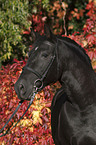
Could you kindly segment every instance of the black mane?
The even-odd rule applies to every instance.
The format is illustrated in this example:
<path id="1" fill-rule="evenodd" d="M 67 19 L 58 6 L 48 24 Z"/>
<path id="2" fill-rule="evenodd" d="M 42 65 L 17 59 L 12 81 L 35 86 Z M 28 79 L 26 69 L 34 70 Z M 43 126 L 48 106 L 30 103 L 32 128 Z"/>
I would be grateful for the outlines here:
<path id="1" fill-rule="evenodd" d="M 87 62 L 91 67 L 91 61 L 88 55 L 87 55 L 85 50 L 77 43 L 73 40 L 67 37 L 64 37 L 58 36 L 59 40 L 63 41 L 61 40 L 63 40 L 64 44 L 68 46 L 70 46 L 71 49 L 73 49 L 74 53 L 75 53 L 79 56 L 77 57 L 81 57 L 84 61 L 85 62 Z"/>

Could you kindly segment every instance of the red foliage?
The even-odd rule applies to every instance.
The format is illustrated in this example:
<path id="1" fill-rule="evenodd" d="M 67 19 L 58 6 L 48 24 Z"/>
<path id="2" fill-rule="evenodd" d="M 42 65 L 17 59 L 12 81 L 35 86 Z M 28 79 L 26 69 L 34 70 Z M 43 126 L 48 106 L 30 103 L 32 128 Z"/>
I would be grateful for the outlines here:
<path id="1" fill-rule="evenodd" d="M 34 31 L 39 32 L 41 34 L 45 33 L 44 32 L 44 23 L 46 19 L 46 17 L 42 17 L 42 12 L 41 12 L 37 15 L 32 15 L 32 17 L 30 17 L 30 21 L 33 21 L 31 22 L 34 27 Z M 31 31 L 29 27 L 29 30 L 23 32 L 23 34 L 25 34 L 29 35 Z"/>
<path id="2" fill-rule="evenodd" d="M 94 2 L 90 2 L 92 3 L 88 3 L 86 6 L 86 8 L 88 11 L 87 15 L 90 17 L 87 19 L 83 29 L 83 33 L 81 34 L 78 33 L 80 32 L 74 32 L 72 36 L 69 36 L 73 39 L 83 47 L 85 48 L 86 52 L 89 56 L 92 61 L 93 68 L 96 69 L 96 15 L 95 17 L 96 13 L 96 8 Z"/>
<path id="3" fill-rule="evenodd" d="M 51 89 L 50 86 L 48 86 L 41 92 L 37 95 L 36 96 L 36 100 L 35 98 L 34 102 L 28 111 L 25 116 L 15 128 L 5 136 L 0 138 L 0 144 L 5 145 L 10 145 L 8 144 L 17 145 L 25 145 L 23 144 L 29 145 L 33 145 L 31 144 L 38 145 L 51 145 L 53 144 L 53 140 L 52 140 L 50 123 L 51 119 L 51 113 L 50 109 L 52 97 L 53 97 L 52 88 Z M 19 61 L 15 59 L 15 63 L 11 65 L 8 65 L 5 67 L 2 66 L 2 68 L 0 71 L 0 86 L 1 84 L 0 93 L 0 128 L 2 128 L 11 115 L 15 109 L 19 102 L 19 100 L 14 90 L 14 85 L 20 74 L 21 70 L 21 69 L 25 64 L 27 62 L 23 61 Z M 12 126 L 12 124 L 16 123 L 25 110 L 26 110 L 28 103 L 29 102 L 25 101 L 20 108 L 12 120 L 4 130 L 4 131 L 10 127 Z M 48 89 L 50 88 L 50 93 L 48 90 Z M 55 86 L 54 84 L 53 88 L 53 90 Z"/>
<path id="4" fill-rule="evenodd" d="M 85 25 L 83 29 L 84 30 L 84 34 L 86 37 L 86 41 L 87 39 L 89 48 L 93 48 L 91 47 L 96 46 L 96 8 L 94 4 L 94 2 L 90 2 L 92 3 L 87 4 L 86 8 L 88 11 L 87 15 L 90 17 L 88 18 Z"/>
<path id="5" fill-rule="evenodd" d="M 41 34 L 45 33 L 44 32 L 44 22 L 46 19 L 45 17 L 45 20 L 43 16 L 42 18 L 42 12 L 41 12 L 37 15 L 32 15 L 32 16 L 33 25 L 35 25 L 35 29 L 34 27 L 35 31 L 42 33 Z"/>
<path id="6" fill-rule="evenodd" d="M 81 17 L 82 17 L 84 12 L 86 11 L 82 9 L 79 10 L 79 12 L 77 8 L 75 8 L 74 11 L 71 11 L 72 16 L 69 17 L 69 21 L 70 19 L 71 21 L 72 17 L 76 17 L 78 21 L 80 18 Z"/>

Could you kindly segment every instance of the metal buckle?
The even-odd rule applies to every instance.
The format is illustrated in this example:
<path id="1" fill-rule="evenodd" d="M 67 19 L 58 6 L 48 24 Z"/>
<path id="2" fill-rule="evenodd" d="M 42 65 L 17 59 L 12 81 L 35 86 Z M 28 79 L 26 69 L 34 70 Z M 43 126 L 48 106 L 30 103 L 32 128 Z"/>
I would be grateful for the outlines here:
<path id="1" fill-rule="evenodd" d="M 40 79 L 36 79 L 38 80 L 35 80 L 34 85 L 34 89 L 35 87 L 36 92 L 41 89 L 43 88 L 43 81 Z M 39 82 L 41 83 L 40 87 L 38 87 L 37 88 L 36 83 Z"/>

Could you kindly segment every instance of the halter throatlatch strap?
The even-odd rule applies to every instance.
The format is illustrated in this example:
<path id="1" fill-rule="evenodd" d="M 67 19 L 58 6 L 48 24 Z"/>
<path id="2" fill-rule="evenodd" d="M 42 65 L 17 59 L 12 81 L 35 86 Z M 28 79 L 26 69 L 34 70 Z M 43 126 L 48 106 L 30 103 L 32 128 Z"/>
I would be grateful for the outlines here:
<path id="1" fill-rule="evenodd" d="M 23 115 L 22 115 L 18 121 L 12 128 L 7 130 L 4 134 L 0 135 L 0 137 L 3 137 L 4 136 L 16 126 L 20 121 L 26 113 L 30 107 L 33 101 L 36 94 L 35 92 L 31 97 L 31 101 L 30 101 L 28 106 L 26 110 Z M 0 131 L 1 134 L 2 132 L 7 125 L 16 113 L 20 107 L 21 105 L 24 101 L 23 100 L 19 102 L 19 104 L 9 119 Z"/>

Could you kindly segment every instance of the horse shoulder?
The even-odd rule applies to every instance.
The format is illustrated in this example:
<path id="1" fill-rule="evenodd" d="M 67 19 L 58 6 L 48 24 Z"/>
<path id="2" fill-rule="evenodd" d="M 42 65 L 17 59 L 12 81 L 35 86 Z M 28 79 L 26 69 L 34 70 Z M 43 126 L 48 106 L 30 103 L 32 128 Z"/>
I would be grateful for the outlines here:
<path id="1" fill-rule="evenodd" d="M 77 133 L 80 129 L 80 126 L 82 126 L 82 124 L 80 120 L 81 120 L 80 111 L 79 113 L 78 109 L 75 108 L 70 102 L 66 101 L 63 105 L 60 112 L 59 116 L 58 125 L 58 131 L 59 139 L 61 143 L 62 144 L 63 144 L 66 137 L 66 140 L 68 140 L 68 142 L 71 142 L 71 137 Z M 64 139 L 64 135 L 65 137 Z"/>

